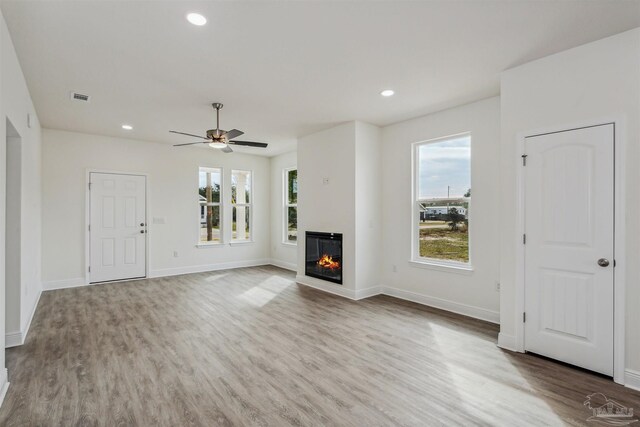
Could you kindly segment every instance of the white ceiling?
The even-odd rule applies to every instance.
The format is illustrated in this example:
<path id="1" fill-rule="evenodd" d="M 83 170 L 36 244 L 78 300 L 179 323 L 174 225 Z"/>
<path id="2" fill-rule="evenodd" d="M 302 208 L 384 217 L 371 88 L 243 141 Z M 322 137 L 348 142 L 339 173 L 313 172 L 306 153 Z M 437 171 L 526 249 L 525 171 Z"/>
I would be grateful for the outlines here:
<path id="1" fill-rule="evenodd" d="M 242 139 L 270 142 L 269 150 L 245 149 L 239 151 L 271 155 L 294 148 L 296 138 L 349 120 L 361 120 L 378 125 L 385 125 L 499 93 L 499 73 L 505 69 L 640 25 L 640 1 L 475 1 L 377 2 L 282 2 L 102 1 L 2 1 L 2 7 L 43 127 L 170 143 L 190 142 L 190 138 L 168 134 L 170 128 L 196 134 L 215 126 L 211 101 L 223 102 L 222 129 L 238 128 L 246 132 Z M 202 28 L 187 23 L 185 15 L 193 10 L 204 14 L 210 22 Z M 69 100 L 71 90 L 91 95 L 90 104 L 73 103 Z M 378 93 L 387 87 L 396 90 L 396 96 L 384 99 Z M 134 131 L 126 132 L 119 127 L 125 122 L 134 125 Z"/>

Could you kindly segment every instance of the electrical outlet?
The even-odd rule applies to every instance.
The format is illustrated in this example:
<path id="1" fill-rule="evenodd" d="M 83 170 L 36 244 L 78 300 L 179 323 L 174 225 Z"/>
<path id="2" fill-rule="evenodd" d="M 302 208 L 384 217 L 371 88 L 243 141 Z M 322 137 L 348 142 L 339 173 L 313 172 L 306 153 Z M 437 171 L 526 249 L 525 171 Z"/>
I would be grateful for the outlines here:
<path id="1" fill-rule="evenodd" d="M 323 185 L 328 185 L 329 183 L 329 179 L 330 178 L 326 177 L 324 178 L 323 179 Z"/>
<path id="2" fill-rule="evenodd" d="M 173 254 L 173 256 L 177 258 L 179 256 L 178 251 L 174 251 Z"/>
<path id="3" fill-rule="evenodd" d="M 397 267 L 396 265 L 392 265 L 392 270 L 395 274 L 397 271 Z"/>
<path id="4" fill-rule="evenodd" d="M 501 287 L 500 282 L 496 282 L 495 284 L 495 288 L 496 292 L 500 292 Z"/>

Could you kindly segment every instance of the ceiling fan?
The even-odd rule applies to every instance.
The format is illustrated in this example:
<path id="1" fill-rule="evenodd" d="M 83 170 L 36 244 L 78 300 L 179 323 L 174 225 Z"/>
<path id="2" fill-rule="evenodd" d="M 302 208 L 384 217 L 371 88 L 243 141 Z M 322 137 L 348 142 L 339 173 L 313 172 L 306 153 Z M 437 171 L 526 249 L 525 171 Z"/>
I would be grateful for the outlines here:
<path id="1" fill-rule="evenodd" d="M 173 146 L 183 146 L 199 144 L 209 144 L 210 147 L 220 149 L 222 152 L 229 153 L 233 151 L 229 145 L 234 145 L 263 148 L 265 148 L 269 145 L 266 143 L 245 141 L 231 140 L 244 134 L 241 130 L 234 129 L 227 131 L 220 129 L 219 124 L 219 114 L 220 110 L 224 105 L 220 103 L 213 103 L 212 105 L 216 112 L 216 129 L 211 129 L 206 131 L 206 137 L 182 132 L 175 131 L 171 130 L 170 133 L 179 134 L 203 139 L 203 141 L 192 142 L 190 143 L 176 144 Z"/>

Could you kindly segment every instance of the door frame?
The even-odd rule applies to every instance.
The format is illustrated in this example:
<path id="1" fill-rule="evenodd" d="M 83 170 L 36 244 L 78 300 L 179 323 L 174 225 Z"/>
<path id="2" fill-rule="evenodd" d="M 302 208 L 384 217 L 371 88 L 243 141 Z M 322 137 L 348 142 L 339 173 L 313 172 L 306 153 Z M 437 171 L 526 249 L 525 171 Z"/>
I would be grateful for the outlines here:
<path id="1" fill-rule="evenodd" d="M 94 169 L 86 169 L 85 184 L 85 221 L 84 225 L 85 241 L 85 254 L 84 271 L 85 285 L 91 285 L 89 268 L 90 262 L 90 243 L 91 234 L 89 229 L 90 219 L 91 196 L 89 188 L 90 178 L 92 173 L 141 176 L 145 178 L 145 222 L 146 226 L 145 241 L 145 276 L 142 278 L 148 278 L 149 274 L 149 203 L 149 174 L 145 173 L 116 171 L 112 170 Z M 125 279 L 120 281 L 135 280 L 140 279 Z"/>
<path id="2" fill-rule="evenodd" d="M 597 119 L 547 127 L 518 133 L 517 138 L 517 149 L 515 153 L 514 162 L 516 166 L 516 232 L 515 236 L 516 258 L 515 301 L 515 339 L 516 351 L 525 352 L 525 331 L 523 317 L 525 310 L 525 246 L 521 238 L 525 232 L 525 169 L 522 165 L 522 156 L 524 152 L 526 138 L 536 136 L 610 124 L 614 126 L 614 255 L 616 266 L 614 270 L 614 317 L 613 346 L 614 354 L 613 379 L 616 383 L 625 384 L 625 317 L 626 303 L 625 299 L 626 287 L 626 222 L 625 218 L 626 192 L 625 158 L 626 146 L 626 119 L 618 116 Z"/>

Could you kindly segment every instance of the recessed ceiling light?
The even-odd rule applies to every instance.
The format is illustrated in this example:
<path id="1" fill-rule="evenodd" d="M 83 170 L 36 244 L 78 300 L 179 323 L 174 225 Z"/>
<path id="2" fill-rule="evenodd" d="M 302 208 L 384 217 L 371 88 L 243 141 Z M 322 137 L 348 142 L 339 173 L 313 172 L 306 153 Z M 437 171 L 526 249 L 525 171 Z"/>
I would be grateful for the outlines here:
<path id="1" fill-rule="evenodd" d="M 198 26 L 202 26 L 206 24 L 207 20 L 203 15 L 196 13 L 189 13 L 187 16 L 187 20 L 192 24 Z"/>
<path id="2" fill-rule="evenodd" d="M 127 124 L 123 124 L 122 127 L 122 129 L 127 130 L 132 130 L 133 128 L 132 126 Z"/>
<path id="3" fill-rule="evenodd" d="M 394 95 L 395 92 L 393 90 L 389 89 L 385 90 L 383 90 L 380 94 L 385 97 L 389 97 L 393 95 Z"/>

